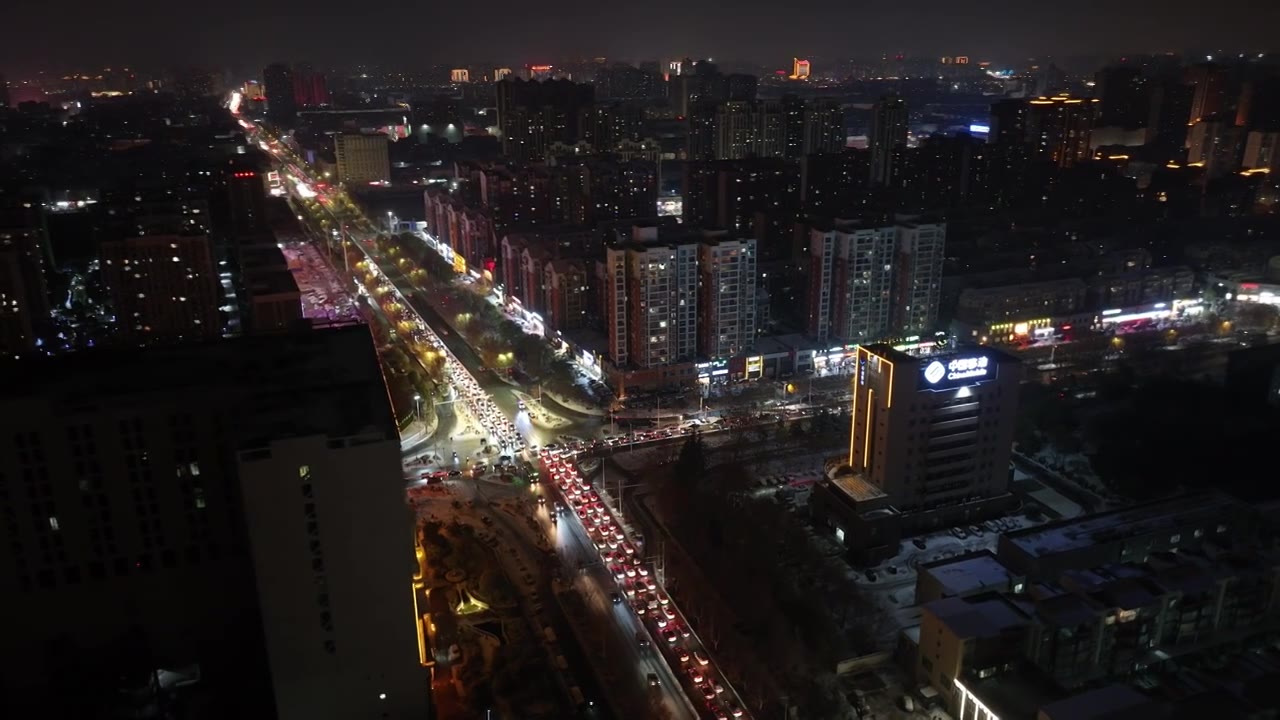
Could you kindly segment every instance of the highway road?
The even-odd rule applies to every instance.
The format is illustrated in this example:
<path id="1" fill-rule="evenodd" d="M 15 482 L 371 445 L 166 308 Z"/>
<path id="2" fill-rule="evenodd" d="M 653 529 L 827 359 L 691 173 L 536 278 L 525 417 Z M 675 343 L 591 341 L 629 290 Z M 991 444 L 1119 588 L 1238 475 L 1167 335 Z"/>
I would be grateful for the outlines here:
<path id="1" fill-rule="evenodd" d="M 441 431 L 454 431 L 437 437 L 430 446 L 433 451 L 458 451 L 461 457 L 478 455 L 480 436 L 492 441 L 503 432 L 501 427 L 509 417 L 526 444 L 540 446 L 553 442 L 561 435 L 593 436 L 598 432 L 599 420 L 559 410 L 573 425 L 553 430 L 535 424 L 526 412 L 521 411 L 513 388 L 488 370 L 478 356 L 444 321 L 426 295 L 426 289 L 402 273 L 399 267 L 379 250 L 374 241 L 377 235 L 376 227 L 366 218 L 352 216 L 349 211 L 335 212 L 334 207 L 347 207 L 341 190 L 332 189 L 314 190 L 320 185 L 280 144 L 262 144 L 286 173 L 296 179 L 287 183 L 291 198 L 301 204 L 314 198 L 335 227 L 345 228 L 351 241 L 349 245 L 356 247 L 394 289 L 410 310 L 420 330 L 430 336 L 432 343 L 449 350 L 449 368 L 463 394 L 480 395 L 462 404 L 472 406 L 472 418 L 485 427 L 469 441 L 440 442 L 457 433 L 459 426 L 477 425 L 464 416 L 456 423 L 442 422 Z M 304 206 L 298 214 L 317 236 L 323 237 L 324 229 L 315 226 Z M 245 129 L 258 138 L 256 126 L 249 124 Z M 360 283 L 360 269 L 351 268 Z"/>
<path id="2" fill-rule="evenodd" d="M 557 548 L 570 544 L 566 533 L 573 535 L 571 554 L 589 579 L 585 594 L 596 605 L 614 609 L 615 627 L 633 635 L 643 629 L 650 643 L 643 651 L 638 640 L 633 640 L 632 647 L 648 656 L 644 658 L 662 668 L 661 677 L 665 689 L 674 681 L 681 690 L 684 715 L 692 709 L 698 716 L 719 720 L 746 715 L 739 697 L 719 671 L 709 653 L 659 583 L 655 566 L 646 558 L 646 551 L 638 538 L 627 534 L 625 527 L 576 468 L 577 453 L 544 450 L 539 452 L 543 481 L 540 490 L 556 497 L 543 505 L 547 512 L 556 512 L 558 502 L 563 509 L 559 514 Z"/>
<path id="3" fill-rule="evenodd" d="M 667 718 L 693 718 L 682 695 L 681 686 L 651 645 L 643 648 L 636 638 L 642 628 L 628 605 L 612 603 L 610 595 L 614 590 L 615 582 L 580 523 L 562 515 L 560 521 L 555 524 L 555 545 L 583 605 L 600 640 L 599 644 L 584 649 L 602 663 L 613 680 L 609 686 L 623 691 L 617 700 L 624 710 L 624 717 L 645 717 L 653 715 L 654 695 Z M 556 511 L 550 499 L 542 512 L 542 522 L 551 525 L 550 514 Z M 651 673 L 660 679 L 660 685 L 651 688 L 648 677 Z"/>

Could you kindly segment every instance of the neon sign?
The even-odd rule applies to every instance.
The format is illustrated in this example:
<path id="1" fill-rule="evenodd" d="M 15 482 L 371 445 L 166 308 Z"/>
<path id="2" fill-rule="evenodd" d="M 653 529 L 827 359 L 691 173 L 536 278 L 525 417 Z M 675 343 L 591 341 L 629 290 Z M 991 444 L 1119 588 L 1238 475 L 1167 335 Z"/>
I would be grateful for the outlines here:
<path id="1" fill-rule="evenodd" d="M 983 356 L 953 358 L 945 363 L 941 360 L 935 360 L 927 364 L 923 372 L 924 379 L 930 385 L 937 385 L 945 379 L 950 382 L 986 377 L 991 370 L 990 358 Z"/>

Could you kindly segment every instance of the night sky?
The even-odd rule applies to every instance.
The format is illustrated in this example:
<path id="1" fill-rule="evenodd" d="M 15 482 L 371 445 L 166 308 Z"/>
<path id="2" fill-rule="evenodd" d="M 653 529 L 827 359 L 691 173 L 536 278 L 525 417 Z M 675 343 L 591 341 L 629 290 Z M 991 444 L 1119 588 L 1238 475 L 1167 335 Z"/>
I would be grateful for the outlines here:
<path id="1" fill-rule="evenodd" d="M 200 63 L 252 68 L 277 58 L 322 63 L 390 62 L 417 65 L 496 61 L 508 64 L 596 55 L 638 60 L 685 54 L 778 63 L 795 54 L 818 57 L 867 57 L 890 51 L 924 55 L 961 54 L 1004 62 L 1030 56 L 1200 49 L 1267 49 L 1280 22 L 1280 2 L 1273 0 L 1065 0 L 1057 3 L 1040 0 L 811 0 L 796 2 L 773 0 L 657 0 L 586 2 L 580 0 L 354 3 L 349 0 L 228 0 L 206 3 L 153 0 L 113 3 L 96 0 L 11 0 L 3 12 L 6 27 L 0 40 L 0 71 L 127 64 L 164 67 Z"/>

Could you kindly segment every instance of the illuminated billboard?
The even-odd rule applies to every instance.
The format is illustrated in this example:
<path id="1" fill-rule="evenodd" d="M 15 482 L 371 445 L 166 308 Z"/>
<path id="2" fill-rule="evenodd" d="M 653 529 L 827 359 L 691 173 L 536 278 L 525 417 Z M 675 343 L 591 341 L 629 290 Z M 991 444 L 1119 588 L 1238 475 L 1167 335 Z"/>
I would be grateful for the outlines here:
<path id="1" fill-rule="evenodd" d="M 923 362 L 921 368 L 921 390 L 939 391 L 994 379 L 997 371 L 997 364 L 990 356 L 979 354 L 929 358 Z"/>

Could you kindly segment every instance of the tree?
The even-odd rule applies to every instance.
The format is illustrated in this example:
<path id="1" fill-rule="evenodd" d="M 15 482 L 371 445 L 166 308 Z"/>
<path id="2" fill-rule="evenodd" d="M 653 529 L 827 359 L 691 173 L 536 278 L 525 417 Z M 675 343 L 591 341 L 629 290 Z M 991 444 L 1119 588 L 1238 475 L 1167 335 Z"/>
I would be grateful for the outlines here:
<path id="1" fill-rule="evenodd" d="M 1176 380 L 1157 380 L 1137 388 L 1128 402 L 1092 416 L 1088 431 L 1096 449 L 1091 459 L 1093 468 L 1105 484 L 1117 492 L 1136 499 L 1157 497 L 1182 489 L 1219 488 L 1254 501 L 1277 497 L 1276 487 L 1257 472 L 1257 454 L 1280 438 L 1280 412 L 1258 400 L 1236 398 L 1223 388 L 1207 384 Z"/>
<path id="2" fill-rule="evenodd" d="M 513 351 L 527 373 L 531 376 L 537 377 L 542 375 L 546 368 L 549 351 L 544 342 L 535 336 L 521 332 L 513 341 Z"/>
<path id="3" fill-rule="evenodd" d="M 499 335 L 510 345 L 516 345 L 526 334 L 522 328 L 516 323 L 509 319 L 503 319 L 498 326 Z"/>
<path id="4" fill-rule="evenodd" d="M 799 440 L 805 437 L 809 431 L 806 423 L 801 420 L 796 420 L 791 423 L 790 430 L 791 439 Z"/>
<path id="5" fill-rule="evenodd" d="M 695 430 L 684 442 L 672 470 L 673 478 L 679 483 L 687 487 L 697 488 L 702 486 L 706 477 L 707 465 L 705 447 L 700 433 Z"/>
<path id="6" fill-rule="evenodd" d="M 1280 309 L 1272 305 L 1261 303 L 1249 303 L 1238 305 L 1235 312 L 1238 326 L 1265 331 L 1276 326 L 1280 317 Z"/>

